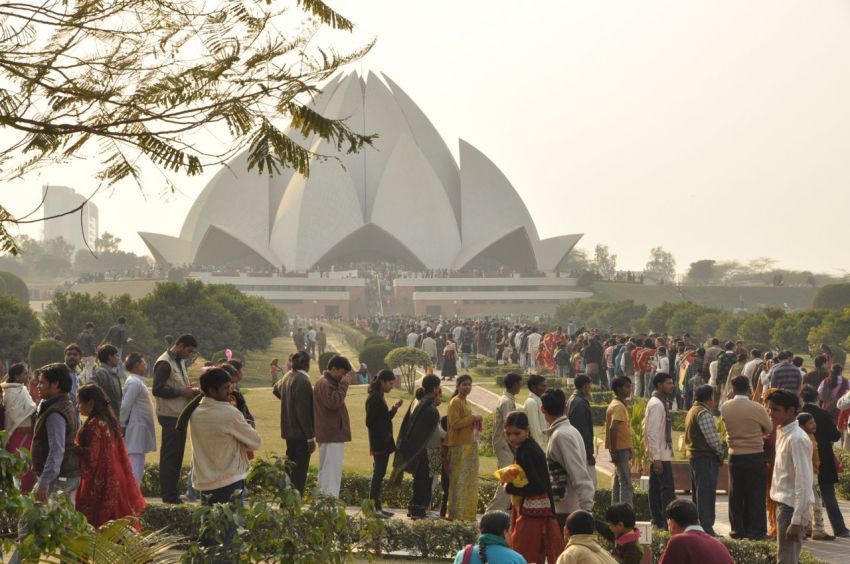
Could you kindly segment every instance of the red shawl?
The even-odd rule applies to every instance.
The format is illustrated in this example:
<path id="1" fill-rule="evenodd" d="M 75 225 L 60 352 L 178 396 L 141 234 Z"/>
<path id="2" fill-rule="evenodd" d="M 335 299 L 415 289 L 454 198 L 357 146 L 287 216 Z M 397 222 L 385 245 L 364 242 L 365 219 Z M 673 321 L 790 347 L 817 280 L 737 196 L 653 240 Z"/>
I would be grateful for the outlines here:
<path id="1" fill-rule="evenodd" d="M 109 521 L 139 515 L 147 505 L 133 475 L 123 438 L 111 429 L 106 422 L 98 418 L 89 418 L 79 431 L 76 442 L 80 461 L 81 483 L 76 495 L 76 509 L 85 515 L 92 526 L 99 527 Z"/>

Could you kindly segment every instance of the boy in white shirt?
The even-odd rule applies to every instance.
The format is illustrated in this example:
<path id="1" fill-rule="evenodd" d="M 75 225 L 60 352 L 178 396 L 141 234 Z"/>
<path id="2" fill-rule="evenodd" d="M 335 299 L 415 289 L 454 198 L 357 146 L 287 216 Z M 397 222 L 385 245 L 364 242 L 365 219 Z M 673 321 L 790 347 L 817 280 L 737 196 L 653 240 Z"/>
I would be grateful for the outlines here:
<path id="1" fill-rule="evenodd" d="M 777 539 L 777 562 L 781 564 L 795 564 L 799 562 L 803 531 L 808 522 L 814 500 L 812 459 L 813 445 L 804 431 L 799 427 L 796 418 L 799 407 L 799 398 L 790 390 L 776 390 L 768 396 L 768 409 L 771 420 L 778 427 L 776 431 L 776 455 L 771 487 L 771 497 L 776 503 Z"/>

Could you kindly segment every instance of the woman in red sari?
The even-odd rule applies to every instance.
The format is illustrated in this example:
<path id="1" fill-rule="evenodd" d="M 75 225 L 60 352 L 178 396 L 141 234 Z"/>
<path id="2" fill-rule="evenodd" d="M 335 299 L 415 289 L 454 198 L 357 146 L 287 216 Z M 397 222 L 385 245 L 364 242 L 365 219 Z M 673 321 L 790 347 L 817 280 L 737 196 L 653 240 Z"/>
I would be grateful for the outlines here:
<path id="1" fill-rule="evenodd" d="M 99 527 L 109 521 L 138 515 L 145 509 L 146 504 L 133 474 L 117 419 L 102 389 L 94 383 L 78 388 L 78 404 L 81 415 L 88 418 L 77 434 L 76 447 L 80 462 L 81 482 L 76 495 L 76 509 L 84 514 L 91 525 Z"/>

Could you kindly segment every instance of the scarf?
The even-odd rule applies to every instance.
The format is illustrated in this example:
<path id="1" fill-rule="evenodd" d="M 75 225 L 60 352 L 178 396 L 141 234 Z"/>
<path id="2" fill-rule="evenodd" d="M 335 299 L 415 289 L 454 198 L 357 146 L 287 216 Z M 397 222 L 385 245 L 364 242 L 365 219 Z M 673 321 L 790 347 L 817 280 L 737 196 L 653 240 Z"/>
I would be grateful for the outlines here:
<path id="1" fill-rule="evenodd" d="M 19 427 L 28 420 L 32 418 L 36 411 L 36 406 L 29 393 L 25 384 L 10 382 L 0 384 L 3 391 L 3 406 L 5 409 L 5 429 L 10 436 Z"/>
<path id="2" fill-rule="evenodd" d="M 478 539 L 476 544 L 480 546 L 483 545 L 496 545 L 500 546 L 509 547 L 508 543 L 505 538 L 497 535 L 484 533 L 480 535 Z"/>
<path id="3" fill-rule="evenodd" d="M 657 390 L 652 393 L 652 397 L 659 399 L 665 407 L 665 439 L 667 447 L 672 451 L 672 417 L 670 413 L 671 402 L 671 398 Z"/>
<path id="4" fill-rule="evenodd" d="M 620 537 L 616 538 L 614 542 L 615 546 L 620 546 L 634 542 L 639 541 L 641 534 L 639 530 L 635 529 L 633 532 L 625 534 Z"/>

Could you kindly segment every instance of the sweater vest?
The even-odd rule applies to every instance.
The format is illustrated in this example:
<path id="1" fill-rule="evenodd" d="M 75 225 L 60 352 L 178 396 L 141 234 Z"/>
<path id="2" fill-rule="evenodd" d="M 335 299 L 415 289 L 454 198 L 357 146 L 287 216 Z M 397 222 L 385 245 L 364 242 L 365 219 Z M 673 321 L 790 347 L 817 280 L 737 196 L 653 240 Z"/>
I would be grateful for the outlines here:
<path id="1" fill-rule="evenodd" d="M 163 361 L 168 362 L 171 368 L 171 372 L 167 382 L 168 387 L 179 390 L 183 390 L 189 386 L 188 376 L 186 374 L 186 368 L 183 360 L 178 361 L 166 350 L 157 360 L 155 364 Z M 179 416 L 189 400 L 181 396 L 173 398 L 164 398 L 156 396 L 156 408 L 158 416 L 171 417 L 179 417 Z"/>
<path id="2" fill-rule="evenodd" d="M 78 429 L 78 419 L 76 411 L 67 394 L 62 394 L 58 399 L 49 404 L 37 418 L 34 426 L 31 452 L 33 471 L 37 476 L 42 474 L 49 452 L 49 444 L 47 422 L 48 417 L 55 413 L 59 413 L 65 420 L 65 448 L 60 470 L 59 477 L 74 477 L 80 474 L 78 457 L 76 453 L 74 442 Z"/>
<path id="3" fill-rule="evenodd" d="M 685 443 L 687 447 L 687 454 L 689 458 L 703 457 L 708 456 L 717 457 L 716 452 L 712 449 L 704 436 L 699 424 L 698 419 L 701 413 L 709 410 L 701 405 L 695 404 L 687 413 L 685 421 Z"/>

